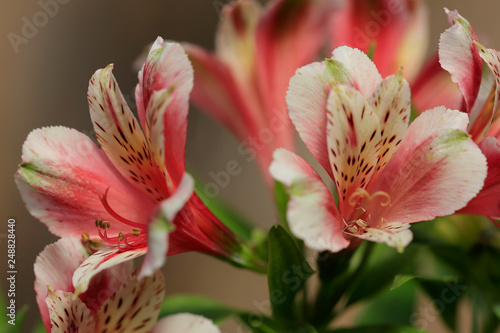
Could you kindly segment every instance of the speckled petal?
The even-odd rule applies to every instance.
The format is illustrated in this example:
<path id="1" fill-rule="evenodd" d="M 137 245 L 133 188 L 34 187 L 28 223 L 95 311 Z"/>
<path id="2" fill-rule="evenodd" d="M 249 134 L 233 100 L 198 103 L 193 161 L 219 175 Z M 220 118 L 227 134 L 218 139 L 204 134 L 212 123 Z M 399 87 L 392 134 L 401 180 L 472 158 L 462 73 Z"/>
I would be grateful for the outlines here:
<path id="1" fill-rule="evenodd" d="M 145 244 L 144 247 L 136 248 L 132 250 L 119 252 L 116 246 L 103 248 L 93 254 L 82 263 L 73 273 L 72 282 L 75 289 L 75 295 L 78 295 L 86 291 L 89 287 L 90 282 L 93 277 L 104 270 L 122 263 L 126 262 L 143 255 L 147 252 L 147 248 Z"/>
<path id="2" fill-rule="evenodd" d="M 136 274 L 132 275 L 126 283 L 112 296 L 102 306 L 100 310 L 96 315 L 96 332 L 119 332 L 124 329 L 127 331 L 139 333 L 146 333 L 151 331 L 156 323 L 165 292 L 165 281 L 161 271 L 157 271 L 151 276 L 139 280 Z"/>
<path id="3" fill-rule="evenodd" d="M 87 250 L 82 244 L 81 239 L 77 238 L 63 238 L 55 243 L 49 245 L 37 256 L 34 266 L 36 299 L 43 322 L 47 331 L 50 331 L 51 325 L 46 300 L 48 291 L 47 286 L 48 285 L 55 290 L 60 290 L 70 292 L 74 290 L 71 279 L 74 271 L 89 255 Z"/>
<path id="4" fill-rule="evenodd" d="M 380 172 L 391 158 L 405 137 L 408 126 L 411 108 L 410 89 L 408 82 L 403 77 L 401 71 L 398 74 L 392 75 L 383 80 L 374 92 L 369 102 L 374 112 L 378 117 L 381 131 L 381 144 L 379 152 L 379 158 L 375 170 L 376 175 Z"/>
<path id="5" fill-rule="evenodd" d="M 95 322 L 90 310 L 86 306 L 79 298 L 74 299 L 72 292 L 56 291 L 49 289 L 46 301 L 48 309 L 50 314 L 51 332 L 68 332 L 91 333 L 95 333 Z"/>
<path id="6" fill-rule="evenodd" d="M 97 138 L 102 148 L 120 173 L 142 192 L 156 201 L 160 201 L 169 196 L 164 172 L 157 164 L 142 130 L 125 100 L 112 73 L 113 66 L 110 65 L 95 72 L 89 83 L 88 94 L 88 100 L 91 118 L 93 123 Z"/>
<path id="7" fill-rule="evenodd" d="M 339 208 L 342 216 L 350 216 L 353 207 L 351 197 L 357 189 L 366 187 L 375 170 L 380 150 L 381 140 L 379 119 L 374 112 L 371 106 L 358 90 L 348 86 L 334 84 L 328 100 L 327 113 L 327 143 L 332 172 L 339 196 Z"/>
<path id="8" fill-rule="evenodd" d="M 173 192 L 180 181 L 185 170 L 184 158 L 187 127 L 187 117 L 189 105 L 189 95 L 193 86 L 193 69 L 184 50 L 180 44 L 164 42 L 162 38 L 158 37 L 151 50 L 144 65 L 139 73 L 139 83 L 136 88 L 136 97 L 141 123 L 145 131 L 153 159 L 167 179 L 169 193 Z M 153 186 L 152 190 L 156 192 Z"/>

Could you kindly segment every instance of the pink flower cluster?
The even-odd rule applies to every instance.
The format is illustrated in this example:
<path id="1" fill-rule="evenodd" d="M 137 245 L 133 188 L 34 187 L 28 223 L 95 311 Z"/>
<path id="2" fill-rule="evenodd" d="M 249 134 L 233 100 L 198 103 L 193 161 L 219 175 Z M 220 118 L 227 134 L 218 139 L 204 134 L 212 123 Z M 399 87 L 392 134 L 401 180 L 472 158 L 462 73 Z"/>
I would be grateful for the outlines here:
<path id="1" fill-rule="evenodd" d="M 245 266 L 243 242 L 208 209 L 194 192 L 194 180 L 185 170 L 185 152 L 189 100 L 234 132 L 254 155 L 269 186 L 276 180 L 286 186 L 289 199 L 286 215 L 291 232 L 313 250 L 337 252 L 364 239 L 387 244 L 401 251 L 413 240 L 409 224 L 458 213 L 484 215 L 494 221 L 500 214 L 500 116 L 500 52 L 482 47 L 469 23 L 455 11 L 446 11 L 451 25 L 441 36 L 438 55 L 424 65 L 425 47 L 427 40 L 427 13 L 424 1 L 377 1 L 353 0 L 340 7 L 338 1 L 272 1 L 263 9 L 255 0 L 238 0 L 224 7 L 213 54 L 191 44 L 168 43 L 158 38 L 149 52 L 136 88 L 137 119 L 125 101 L 109 66 L 97 71 L 89 81 L 88 100 L 91 118 L 100 147 L 79 131 L 63 127 L 48 127 L 32 131 L 23 146 L 22 163 L 14 178 L 29 212 L 62 239 L 46 248 L 35 263 L 37 301 L 47 331 L 119 331 L 121 327 L 137 327 L 136 332 L 219 332 L 218 328 L 202 317 L 182 313 L 156 322 L 166 286 L 160 269 L 166 256 L 195 250 Z M 301 157 L 294 152 L 295 130 L 325 172 L 324 178 Z M 140 270 L 132 270 L 131 260 L 146 255 Z M 332 51 L 330 58 L 315 63 L 324 49 Z M 450 77 L 459 89 L 446 82 Z"/>

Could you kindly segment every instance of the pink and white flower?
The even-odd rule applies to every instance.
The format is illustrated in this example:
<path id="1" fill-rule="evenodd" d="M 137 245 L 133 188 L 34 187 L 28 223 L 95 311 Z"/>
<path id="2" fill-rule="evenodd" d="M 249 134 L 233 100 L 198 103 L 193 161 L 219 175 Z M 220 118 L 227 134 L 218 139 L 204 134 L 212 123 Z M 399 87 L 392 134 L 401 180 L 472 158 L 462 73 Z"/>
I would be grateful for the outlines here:
<path id="1" fill-rule="evenodd" d="M 112 73 L 112 65 L 97 71 L 90 80 L 88 95 L 91 119 L 101 148 L 97 147 L 91 139 L 76 130 L 63 127 L 51 127 L 34 130 L 28 137 L 23 147 L 22 163 L 15 177 L 22 197 L 32 215 L 44 223 L 52 233 L 60 237 L 81 235 L 92 244 L 98 244 L 96 253 L 88 258 L 74 274 L 73 281 L 78 293 L 85 292 L 92 277 L 104 269 L 147 253 L 141 276 L 150 275 L 163 264 L 165 255 L 193 251 L 199 251 L 222 257 L 231 257 L 238 246 L 235 236 L 203 204 L 193 192 L 193 179 L 185 172 L 184 155 L 187 125 L 188 101 L 193 81 L 192 68 L 182 46 L 158 38 L 151 49 L 146 62 L 139 74 L 139 82 L 136 91 L 139 120 L 138 122 L 127 104 Z"/>
<path id="2" fill-rule="evenodd" d="M 287 96 L 287 103 L 291 119 L 307 147 L 333 180 L 338 198 L 338 207 L 328 187 L 312 167 L 300 157 L 284 149 L 276 150 L 270 169 L 272 176 L 287 187 L 290 198 L 287 211 L 287 218 L 292 232 L 313 249 L 336 252 L 348 246 L 353 237 L 386 243 L 401 250 L 411 241 L 410 223 L 427 220 L 451 214 L 465 206 L 480 190 L 486 176 L 486 159 L 466 132 L 468 117 L 461 112 L 440 107 L 425 112 L 409 126 L 410 106 L 410 89 L 401 72 L 383 79 L 370 59 L 361 51 L 347 47 L 340 47 L 333 51 L 332 58 L 320 63 L 313 63 L 300 69 L 291 80 Z"/>
<path id="3" fill-rule="evenodd" d="M 189 314 L 182 314 L 166 317 L 157 322 L 158 316 L 165 292 L 165 281 L 162 272 L 157 270 L 150 276 L 139 280 L 137 272 L 133 272 L 131 262 L 124 262 L 96 275 L 92 280 L 88 289 L 84 294 L 75 295 L 75 289 L 72 284 L 72 276 L 74 272 L 89 256 L 89 251 L 78 238 L 63 238 L 47 247 L 37 257 L 34 267 L 36 279 L 35 286 L 37 301 L 44 325 L 48 332 L 83 332 L 87 333 L 102 332 L 117 332 L 124 328 L 129 328 L 136 332 L 164 332 L 219 333 L 219 329 L 207 319 Z"/>
<path id="4" fill-rule="evenodd" d="M 461 94 L 459 109 L 468 114 L 470 121 L 468 131 L 474 140 L 480 147 L 488 162 L 488 173 L 483 190 L 464 208 L 459 212 L 487 216 L 491 218 L 500 218 L 500 178 L 499 173 L 500 149 L 498 141 L 500 136 L 500 54 L 497 50 L 489 49 L 480 44 L 474 30 L 468 21 L 456 11 L 446 10 L 451 26 L 441 35 L 439 49 L 439 58 L 441 66 L 450 74 L 452 81 L 456 83 Z"/>
<path id="5" fill-rule="evenodd" d="M 273 152 L 277 147 L 294 148 L 294 132 L 286 111 L 285 95 L 289 80 L 296 69 L 314 60 L 323 44 L 326 32 L 324 28 L 329 14 L 336 7 L 336 1 L 328 0 L 306 1 L 279 0 L 270 2 L 263 10 L 256 0 L 237 0 L 223 7 L 216 37 L 214 54 L 194 45 L 186 44 L 185 47 L 193 64 L 195 74 L 192 98 L 193 103 L 227 127 L 247 145 L 238 148 L 242 154 L 251 155 L 247 160 L 252 161 L 255 157 L 269 184 L 273 184 L 268 172 Z"/>

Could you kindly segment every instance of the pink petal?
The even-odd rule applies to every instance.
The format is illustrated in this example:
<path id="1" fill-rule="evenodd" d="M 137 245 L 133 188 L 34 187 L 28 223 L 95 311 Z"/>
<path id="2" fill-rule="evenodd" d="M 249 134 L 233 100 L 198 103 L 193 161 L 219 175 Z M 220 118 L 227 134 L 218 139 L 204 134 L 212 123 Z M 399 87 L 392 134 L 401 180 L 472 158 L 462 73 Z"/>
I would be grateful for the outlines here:
<path id="1" fill-rule="evenodd" d="M 338 71 L 334 75 L 337 82 L 351 86 L 356 89 L 368 100 L 382 80 L 382 78 L 377 69 L 374 63 L 370 60 L 366 54 L 356 49 L 345 46 L 342 46 L 335 49 L 332 53 L 332 58 L 336 63 L 335 71 Z"/>
<path id="2" fill-rule="evenodd" d="M 128 331 L 140 333 L 146 333 L 152 330 L 156 322 L 165 293 L 165 281 L 162 272 L 157 270 L 153 276 L 139 280 L 136 274 L 132 275 L 126 283 L 111 297 L 103 305 L 100 310 L 96 315 L 96 332 L 113 332 Z"/>
<path id="3" fill-rule="evenodd" d="M 379 120 L 373 109 L 359 91 L 349 86 L 333 85 L 328 101 L 327 112 L 327 136 L 328 150 L 333 176 L 339 196 L 339 207 L 341 216 L 350 216 L 353 207 L 350 199 L 353 193 L 359 188 L 365 188 L 374 172 L 379 155 L 381 140 Z"/>
<path id="4" fill-rule="evenodd" d="M 402 65 L 408 77 L 413 77 L 422 64 L 426 54 L 428 34 L 428 17 L 427 8 L 424 1 L 405 0 L 401 1 L 384 0 L 379 1 L 355 0 L 346 2 L 343 9 L 335 12 L 331 19 L 330 36 L 330 44 L 332 49 L 337 46 L 344 45 L 359 49 L 367 53 L 374 42 L 375 50 L 373 59 L 378 69 L 384 77 L 395 73 Z"/>
<path id="5" fill-rule="evenodd" d="M 315 60 L 323 44 L 325 35 L 324 27 L 331 11 L 337 7 L 330 1 L 293 1 L 280 0 L 270 2 L 260 20 L 256 32 L 256 68 L 259 91 L 267 114 L 266 119 L 276 118 L 279 123 L 288 125 L 288 117 L 284 98 L 290 79 L 298 68 Z M 275 147 L 293 148 L 293 132 L 291 126 L 287 125 L 275 135 L 280 143 Z"/>
<path id="6" fill-rule="evenodd" d="M 483 154 L 486 156 L 488 167 L 488 173 L 483 187 L 479 193 L 464 208 L 459 211 L 460 213 L 482 215 L 496 218 L 500 218 L 500 149 L 497 139 L 489 137 L 483 140 L 479 145 Z"/>
<path id="7" fill-rule="evenodd" d="M 173 333 L 221 333 L 220 329 L 214 325 L 212 321 L 204 317 L 187 313 L 180 313 L 163 318 L 159 321 L 151 332 L 152 333 L 166 333 L 164 332 Z"/>
<path id="8" fill-rule="evenodd" d="M 331 89 L 329 80 L 333 79 L 324 62 L 316 62 L 298 69 L 295 75 L 291 78 L 289 88 L 286 97 L 287 105 L 290 117 L 297 131 L 309 150 L 328 173 L 332 176 L 328 153 L 326 134 L 327 114 L 326 108 L 328 95 Z"/>
<path id="9" fill-rule="evenodd" d="M 241 0 L 228 3 L 222 9 L 221 16 L 216 35 L 216 53 L 221 61 L 228 65 L 236 79 L 240 82 L 244 82 L 255 76 L 255 54 L 256 52 L 255 37 L 257 26 L 261 13 L 261 6 L 257 1 L 251 0 Z"/>
<path id="10" fill-rule="evenodd" d="M 488 49 L 476 42 L 479 49 L 479 53 L 489 69 L 484 71 L 483 72 L 480 89 L 475 103 L 469 114 L 471 125 L 469 131 L 475 141 L 480 142 L 490 131 L 493 120 L 498 118 L 500 106 L 499 100 L 500 96 L 500 53 L 497 51 L 492 49 Z"/>
<path id="11" fill-rule="evenodd" d="M 252 107 L 255 98 L 253 94 L 248 95 L 248 91 L 242 89 L 232 73 L 229 66 L 222 62 L 215 56 L 194 45 L 185 44 L 184 47 L 193 66 L 194 72 L 194 85 L 191 97 L 192 102 L 201 109 L 222 123 L 241 139 L 245 139 L 252 133 L 256 133 L 258 128 L 255 124 L 263 124 L 255 108 Z"/>
<path id="12" fill-rule="evenodd" d="M 374 92 L 369 102 L 373 109 L 379 120 L 381 133 L 381 146 L 378 147 L 379 157 L 375 170 L 376 175 L 380 172 L 391 158 L 406 135 L 411 109 L 410 88 L 408 83 L 400 73 L 390 76 L 383 80 Z M 375 182 L 374 177 L 371 182 Z"/>
<path id="13" fill-rule="evenodd" d="M 136 249 L 120 252 L 115 245 L 114 247 L 106 247 L 96 252 L 86 259 L 73 273 L 72 282 L 75 289 L 75 295 L 79 295 L 88 290 L 90 282 L 95 275 L 109 268 L 131 260 L 143 255 L 147 252 L 147 247 L 135 248 Z"/>
<path id="14" fill-rule="evenodd" d="M 51 325 L 46 301 L 48 285 L 55 289 L 70 292 L 74 291 L 71 279 L 74 271 L 89 255 L 79 238 L 62 238 L 55 243 L 47 246 L 37 257 L 34 265 L 36 299 L 46 330 L 50 332 Z"/>
<path id="15" fill-rule="evenodd" d="M 482 63 L 477 46 L 474 42 L 477 38 L 472 28 L 468 22 L 455 11 L 450 12 L 446 9 L 447 15 L 453 26 L 441 34 L 439 45 L 439 58 L 442 68 L 450 73 L 452 81 L 456 83 L 465 100 L 468 112 L 472 107 L 476 99 L 480 87 L 482 72 Z"/>
<path id="16" fill-rule="evenodd" d="M 327 101 L 331 88 L 331 82 L 342 83 L 358 90 L 364 99 L 370 98 L 382 79 L 374 65 L 366 55 L 358 50 L 345 47 L 335 49 L 331 60 L 327 60 L 323 63 L 312 63 L 297 70 L 296 74 L 292 77 L 286 99 L 290 117 L 306 146 L 327 172 L 333 177 L 332 168 L 329 157 L 329 151 L 327 143 Z"/>
<path id="17" fill-rule="evenodd" d="M 468 120 L 466 114 L 440 107 L 422 113 L 410 126 L 406 137 L 400 147 L 382 173 L 372 192 L 383 191 L 390 196 L 390 205 L 371 210 L 371 225 L 375 226 L 384 220 L 391 222 L 408 223 L 433 219 L 438 216 L 449 215 L 462 208 L 476 195 L 482 187 L 486 176 L 486 159 L 479 149 L 465 132 Z"/>
<path id="18" fill-rule="evenodd" d="M 274 154 L 274 160 L 270 167 L 270 171 L 274 179 L 282 183 L 287 187 L 290 198 L 287 209 L 287 219 L 291 230 L 294 235 L 303 240 L 308 247 L 319 251 L 326 250 L 337 252 L 348 246 L 350 242 L 345 239 L 342 232 L 344 225 L 337 209 L 333 198 L 327 187 L 310 165 L 297 155 L 284 149 L 277 149 Z"/>
<path id="19" fill-rule="evenodd" d="M 95 332 L 95 324 L 94 319 L 90 311 L 81 300 L 77 298 L 74 300 L 73 293 L 69 292 L 49 290 L 46 300 L 47 305 L 50 316 L 50 322 L 53 330 L 47 329 L 47 331 L 56 332 L 70 332 L 93 333 Z"/>
<path id="20" fill-rule="evenodd" d="M 173 222 L 177 214 L 185 205 L 192 195 L 194 186 L 194 180 L 189 174 L 185 173 L 176 191 L 173 195 L 161 203 L 160 212 L 153 222 L 148 225 L 148 250 L 139 277 L 140 280 L 145 276 L 151 276 L 155 271 L 163 266 L 168 249 L 168 237 L 169 232 L 175 229 Z"/>
<path id="21" fill-rule="evenodd" d="M 149 54 L 146 62 L 139 73 L 139 83 L 136 88 L 136 96 L 139 114 L 141 118 L 141 123 L 146 132 L 147 138 L 151 148 L 152 155 L 160 169 L 166 172 L 170 179 L 169 192 L 174 191 L 176 186 L 181 179 L 185 169 L 184 161 L 185 145 L 187 126 L 187 117 L 189 105 L 189 95 L 193 86 L 193 70 L 186 54 L 181 46 L 175 43 L 165 43 L 159 36 Z"/>
<path id="22" fill-rule="evenodd" d="M 100 198 L 109 187 L 108 200 L 109 204 L 118 212 L 127 218 L 145 224 L 153 207 L 153 202 L 143 195 L 118 173 L 106 156 L 89 138 L 75 130 L 62 127 L 49 127 L 32 131 L 23 145 L 23 162 L 16 175 L 16 182 L 22 197 L 30 213 L 44 223 L 52 233 L 58 236 L 79 236 L 86 231 L 92 237 L 99 237 L 94 221 L 98 218 L 111 221 L 111 227 L 108 231 L 115 233 L 129 227 L 114 219 L 103 206 Z"/>
<path id="23" fill-rule="evenodd" d="M 151 152 L 147 141 L 138 123 L 120 91 L 117 83 L 112 73 L 112 64 L 104 69 L 97 70 L 89 82 L 88 98 L 90 113 L 98 141 L 108 157 L 122 175 L 132 183 L 139 190 L 157 202 L 169 196 L 169 191 L 161 165 L 157 165 L 155 157 Z"/>

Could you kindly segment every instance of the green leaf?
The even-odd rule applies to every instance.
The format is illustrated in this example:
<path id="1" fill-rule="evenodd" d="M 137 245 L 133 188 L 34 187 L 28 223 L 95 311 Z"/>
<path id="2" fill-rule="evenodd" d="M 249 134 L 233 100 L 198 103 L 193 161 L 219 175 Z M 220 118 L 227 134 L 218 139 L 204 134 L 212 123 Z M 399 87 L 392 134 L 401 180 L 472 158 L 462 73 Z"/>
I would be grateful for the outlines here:
<path id="1" fill-rule="evenodd" d="M 460 282 L 457 277 L 443 276 L 426 276 L 404 275 L 397 275 L 390 290 L 396 289 L 402 286 L 407 282 L 412 280 L 416 281 L 433 301 L 436 308 L 446 324 L 454 331 L 456 330 L 456 314 L 458 301 L 467 287 Z"/>
<path id="2" fill-rule="evenodd" d="M 336 314 L 333 313 L 333 310 L 341 299 L 345 296 L 353 281 L 356 281 L 357 276 L 361 271 L 371 254 L 371 251 L 375 244 L 371 242 L 362 242 L 356 249 L 348 248 L 336 253 L 325 251 L 318 254 L 317 262 L 321 284 L 317 294 L 313 312 L 310 316 L 310 321 L 318 327 L 326 327 Z"/>
<path id="3" fill-rule="evenodd" d="M 413 275 L 397 275 L 394 279 L 393 283 L 390 289 L 391 291 L 400 287 L 406 283 L 414 279 L 416 277 Z"/>
<path id="4" fill-rule="evenodd" d="M 166 298 L 163 302 L 160 311 L 159 318 L 174 314 L 186 312 L 203 316 L 212 320 L 216 323 L 219 323 L 232 316 L 236 316 L 240 313 L 236 310 L 228 307 L 216 301 L 201 296 L 185 294 L 178 294 Z"/>
<path id="5" fill-rule="evenodd" d="M 376 325 L 372 326 L 363 326 L 352 328 L 343 328 L 322 332 L 325 333 L 428 333 L 427 331 L 421 330 L 413 327 L 407 326 L 382 325 L 381 325 Z"/>
<path id="6" fill-rule="evenodd" d="M 279 225 L 274 225 L 269 232 L 269 268 L 268 281 L 271 305 L 274 318 L 280 322 L 289 324 L 298 323 L 300 317 L 294 312 L 295 298 L 298 292 L 303 289 L 306 281 L 314 272 L 290 235 L 284 228 Z"/>
<path id="7" fill-rule="evenodd" d="M 407 325 L 414 312 L 416 301 L 416 287 L 415 283 L 408 283 L 400 288 L 383 293 L 374 299 L 364 308 L 360 317 L 355 321 L 360 325 L 391 324 L 396 325 Z"/>
<path id="8" fill-rule="evenodd" d="M 279 215 L 281 219 L 281 220 L 288 230 L 288 224 L 286 215 L 288 202 L 289 202 L 289 196 L 287 192 L 286 188 L 281 182 L 275 181 L 275 199 Z"/>
<path id="9" fill-rule="evenodd" d="M 240 313 L 238 317 L 243 324 L 254 333 L 284 333 L 283 327 L 277 323 L 272 319 L 259 313 Z"/>
<path id="10" fill-rule="evenodd" d="M 459 279 L 455 276 L 423 276 L 411 275 L 407 275 L 401 274 L 403 275 L 398 275 L 394 278 L 393 283 L 390 289 L 391 290 L 397 289 L 406 283 L 415 279 L 421 282 L 435 282 L 440 283 L 453 282 Z"/>
<path id="11" fill-rule="evenodd" d="M 411 272 L 413 268 L 414 258 L 417 252 L 417 248 L 412 246 L 408 246 L 403 253 L 399 253 L 394 249 L 382 244 L 375 244 L 371 255 L 359 274 L 357 279 L 351 283 L 350 288 L 351 295 L 348 303 L 352 304 L 358 301 L 369 298 L 384 290 L 388 290 L 396 275 L 407 272 Z"/>
<path id="12" fill-rule="evenodd" d="M 496 315 L 499 320 L 500 318 L 500 303 L 498 303 L 494 305 L 493 310 L 494 314 Z"/>

